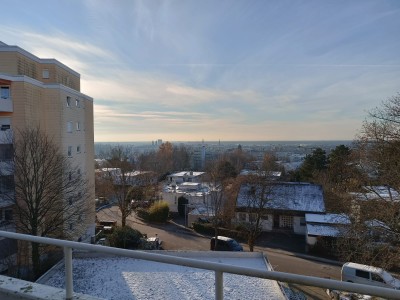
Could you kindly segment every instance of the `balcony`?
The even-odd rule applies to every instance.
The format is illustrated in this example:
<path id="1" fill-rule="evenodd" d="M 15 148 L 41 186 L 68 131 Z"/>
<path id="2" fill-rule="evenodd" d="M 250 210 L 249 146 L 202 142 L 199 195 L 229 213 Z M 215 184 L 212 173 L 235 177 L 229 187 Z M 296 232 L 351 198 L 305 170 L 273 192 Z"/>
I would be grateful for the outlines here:
<path id="1" fill-rule="evenodd" d="M 0 112 L 13 112 L 13 103 L 11 99 L 12 98 L 0 98 Z"/>
<path id="2" fill-rule="evenodd" d="M 294 283 L 302 285 L 313 286 L 335 290 L 347 291 L 381 297 L 387 299 L 400 299 L 400 291 L 396 290 L 333 280 L 287 273 L 264 270 L 249 266 L 239 266 L 232 264 L 226 264 L 204 259 L 193 259 L 188 256 L 164 254 L 160 252 L 128 250 L 96 245 L 40 237 L 14 233 L 10 232 L 0 231 L 0 237 L 8 238 L 58 246 L 64 248 L 64 256 L 65 272 L 63 268 L 62 279 L 65 283 L 65 290 L 35 283 L 31 283 L 2 276 L 0 278 L 0 298 L 13 299 L 50 299 L 99 299 L 94 296 L 84 295 L 74 293 L 72 249 L 85 251 L 89 254 L 95 252 L 135 259 L 131 261 L 142 260 L 162 264 L 168 264 L 172 268 L 180 266 L 210 271 L 214 279 L 214 283 L 210 289 L 216 299 L 223 299 L 225 293 L 230 290 L 226 285 L 229 280 L 224 281 L 224 277 L 233 274 L 239 275 L 243 278 L 247 277 L 279 282 Z M 198 292 L 191 285 L 178 285 L 170 288 L 176 292 L 174 299 L 180 297 L 182 290 L 189 289 L 194 293 Z M 108 267 L 110 273 L 104 272 L 103 285 L 115 279 L 111 276 L 112 263 Z M 244 280 L 236 285 L 236 289 L 244 289 L 246 284 Z M 203 284 L 203 277 L 199 276 L 197 283 Z M 269 292 L 271 286 L 265 285 L 265 293 Z M 154 290 L 161 289 L 161 286 L 153 285 Z M 201 294 L 192 295 L 195 297 L 203 299 Z M 96 264 L 92 264 L 92 268 L 96 268 Z M 116 299 L 120 295 L 115 295 Z"/>
<path id="3" fill-rule="evenodd" d="M 0 146 L 1 144 L 5 145 L 12 144 L 12 142 L 13 138 L 11 129 L 6 129 L 3 127 L 3 130 L 1 127 L 4 126 L 5 125 L 0 125 L 0 142 Z M 0 106 L 1 104 L 1 99 L 0 101 Z M 0 111 L 1 113 L 1 108 Z"/>

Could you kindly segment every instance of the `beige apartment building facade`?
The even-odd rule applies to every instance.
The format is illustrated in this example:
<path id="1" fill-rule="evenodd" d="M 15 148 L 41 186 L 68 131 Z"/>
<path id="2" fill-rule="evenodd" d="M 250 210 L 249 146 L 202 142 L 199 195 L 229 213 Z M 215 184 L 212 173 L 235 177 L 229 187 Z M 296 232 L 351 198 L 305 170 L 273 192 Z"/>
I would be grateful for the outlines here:
<path id="1" fill-rule="evenodd" d="M 16 46 L 10 46 L 0 41 L 0 166 L 10 160 L 10 148 L 9 133 L 31 127 L 38 127 L 53 139 L 74 166 L 79 166 L 79 171 L 88 181 L 90 190 L 87 203 L 93 212 L 89 214 L 82 224 L 68 224 L 69 228 L 86 226 L 86 233 L 76 237 L 76 239 L 89 241 L 95 230 L 94 179 L 94 141 L 93 118 L 93 99 L 80 91 L 80 75 L 76 72 L 55 59 L 42 59 Z M 7 181 L 12 174 L 6 174 L 0 174 L 0 230 L 13 230 L 10 222 L 12 207 L 9 198 L 3 197 L 7 190 Z"/>

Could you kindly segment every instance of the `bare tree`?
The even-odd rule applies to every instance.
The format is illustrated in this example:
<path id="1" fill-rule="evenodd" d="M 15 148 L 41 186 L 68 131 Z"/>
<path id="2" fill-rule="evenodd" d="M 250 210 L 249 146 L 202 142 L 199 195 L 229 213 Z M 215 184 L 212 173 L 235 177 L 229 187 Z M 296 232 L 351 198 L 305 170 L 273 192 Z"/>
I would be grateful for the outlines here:
<path id="1" fill-rule="evenodd" d="M 67 157 L 62 154 L 58 146 L 54 141 L 38 128 L 29 128 L 15 133 L 14 142 L 14 154 L 12 167 L 14 175 L 15 197 L 16 227 L 18 231 L 32 235 L 41 236 L 72 239 L 80 236 L 86 228 L 80 224 L 86 221 L 86 216 L 90 212 L 87 199 L 90 195 L 87 182 L 83 177 L 79 168 L 72 165 Z M 39 243 L 31 243 L 31 257 L 33 270 L 35 277 L 41 273 L 41 264 Z"/>
<path id="2" fill-rule="evenodd" d="M 254 251 L 254 246 L 257 239 L 262 231 L 262 225 L 263 219 L 266 213 L 267 204 L 272 200 L 271 195 L 272 197 L 274 186 L 274 173 L 277 167 L 275 155 L 270 154 L 265 154 L 262 167 L 258 170 L 250 175 L 248 175 L 244 178 L 239 192 L 239 196 L 242 202 L 243 203 L 237 203 L 248 216 L 248 221 L 241 223 L 247 237 L 249 247 L 251 252 Z"/>
<path id="3" fill-rule="evenodd" d="M 385 101 L 378 107 L 371 111 L 364 122 L 356 141 L 354 152 L 357 159 L 357 168 L 360 175 L 352 177 L 353 187 L 357 187 L 352 194 L 351 205 L 351 211 L 353 224 L 351 228 L 343 238 L 339 240 L 340 258 L 349 259 L 363 263 L 372 262 L 376 265 L 386 267 L 388 262 L 397 264 L 400 252 L 400 202 L 400 94 Z"/>
<path id="4" fill-rule="evenodd" d="M 133 166 L 129 160 L 129 150 L 121 146 L 117 146 L 112 148 L 110 152 L 110 156 L 111 156 L 108 160 L 108 168 L 106 168 L 102 174 L 103 179 L 109 182 L 107 186 L 111 188 L 110 194 L 115 199 L 113 199 L 117 204 L 120 210 L 121 214 L 121 224 L 123 227 L 126 226 L 126 221 L 127 217 L 131 214 L 133 209 L 131 195 L 131 190 L 132 184 L 131 179 L 133 170 Z"/>

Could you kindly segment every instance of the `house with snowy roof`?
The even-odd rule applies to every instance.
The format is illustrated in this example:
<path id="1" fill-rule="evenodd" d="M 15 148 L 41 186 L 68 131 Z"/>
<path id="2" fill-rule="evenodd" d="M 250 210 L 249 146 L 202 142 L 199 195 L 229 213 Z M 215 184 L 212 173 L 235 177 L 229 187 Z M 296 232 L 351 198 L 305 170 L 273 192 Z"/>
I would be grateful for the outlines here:
<path id="1" fill-rule="evenodd" d="M 203 179 L 205 172 L 186 171 L 182 171 L 180 172 L 174 173 L 167 176 L 167 183 L 170 184 L 179 184 L 185 182 L 190 182 L 201 183 Z"/>
<path id="2" fill-rule="evenodd" d="M 348 229 L 351 224 L 351 221 L 348 215 L 342 214 L 320 214 L 308 213 L 305 215 L 306 225 L 306 241 L 307 247 L 311 247 L 317 244 L 318 240 L 322 238 L 327 238 L 334 239 L 344 235 Z"/>
<path id="3" fill-rule="evenodd" d="M 283 230 L 292 232 L 296 234 L 306 234 L 306 226 L 305 215 L 308 213 L 321 214 L 325 214 L 325 206 L 322 186 L 316 184 L 296 182 L 269 182 L 267 191 L 264 186 L 263 200 L 264 202 L 261 226 L 263 231 L 270 231 Z M 254 215 L 254 209 L 258 209 L 257 205 L 257 201 L 252 201 L 255 197 L 259 197 L 263 188 L 261 185 L 246 183 L 241 185 L 237 198 L 236 205 L 235 222 L 250 222 Z"/>

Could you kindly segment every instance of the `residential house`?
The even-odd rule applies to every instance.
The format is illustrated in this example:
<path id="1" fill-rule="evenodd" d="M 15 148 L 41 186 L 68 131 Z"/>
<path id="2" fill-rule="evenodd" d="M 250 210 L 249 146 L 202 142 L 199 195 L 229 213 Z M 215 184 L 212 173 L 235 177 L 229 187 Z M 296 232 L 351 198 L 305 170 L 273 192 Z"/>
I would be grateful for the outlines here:
<path id="1" fill-rule="evenodd" d="M 336 238 L 344 235 L 348 229 L 351 223 L 350 219 L 347 215 L 343 214 L 318 214 L 308 213 L 305 215 L 306 225 L 306 247 L 312 247 L 316 245 L 319 239 L 324 238 Z"/>
<path id="2" fill-rule="evenodd" d="M 325 214 L 325 207 L 323 191 L 321 186 L 309 183 L 289 182 L 280 182 L 270 181 L 268 191 L 262 196 L 266 206 L 262 209 L 262 220 L 261 225 L 263 231 L 286 230 L 298 234 L 306 234 L 306 226 L 305 215 L 308 213 Z M 250 222 L 254 216 L 252 210 L 260 208 L 256 204 L 257 201 L 253 201 L 254 197 L 260 197 L 261 189 L 260 185 L 246 183 L 241 185 L 237 198 L 236 207 L 236 222 Z"/>

